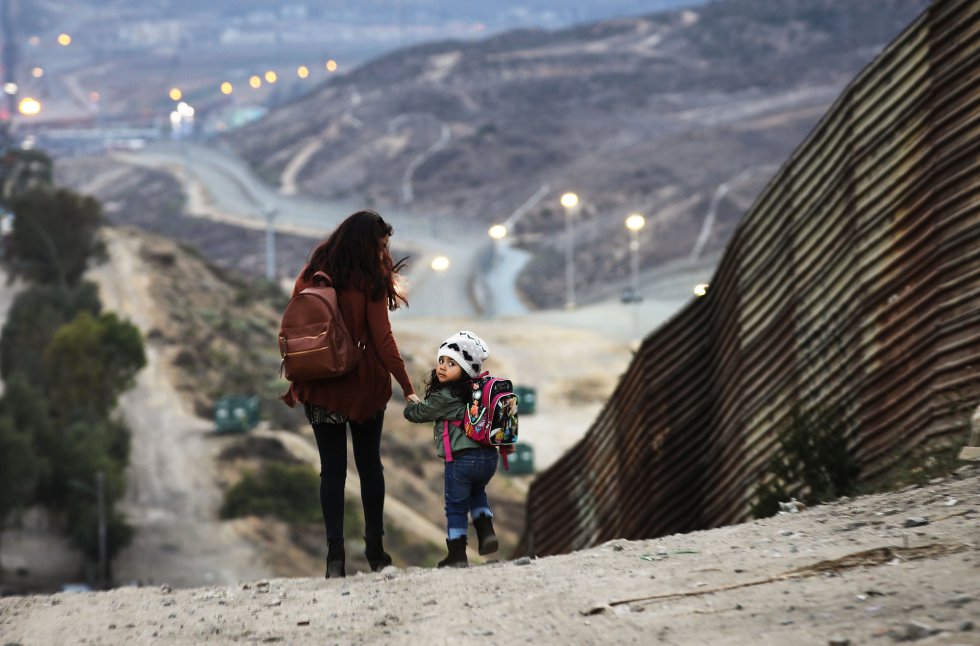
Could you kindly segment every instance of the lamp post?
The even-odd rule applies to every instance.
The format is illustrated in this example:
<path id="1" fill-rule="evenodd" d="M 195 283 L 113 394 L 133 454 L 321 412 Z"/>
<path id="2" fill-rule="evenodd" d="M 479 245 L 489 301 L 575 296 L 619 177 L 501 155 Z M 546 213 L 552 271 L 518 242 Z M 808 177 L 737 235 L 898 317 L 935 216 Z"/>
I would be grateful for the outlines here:
<path id="1" fill-rule="evenodd" d="M 499 254 L 499 246 L 508 233 L 507 227 L 502 224 L 495 224 L 489 228 L 488 233 L 493 242 L 491 257 L 491 266 L 495 265 Z"/>
<path id="2" fill-rule="evenodd" d="M 630 232 L 631 238 L 630 242 L 632 287 L 634 300 L 638 300 L 640 292 L 639 275 L 639 242 L 638 237 L 639 231 L 645 226 L 645 220 L 644 216 L 638 213 L 633 213 L 626 218 L 625 225 Z"/>
<path id="3" fill-rule="evenodd" d="M 485 304 L 486 316 L 491 319 L 496 315 L 497 307 L 493 286 L 497 281 L 495 274 L 497 266 L 501 259 L 500 247 L 508 233 L 506 225 L 502 224 L 495 224 L 489 228 L 488 234 L 492 240 L 487 271 L 482 275 L 481 282 Z"/>
<path id="4" fill-rule="evenodd" d="M 639 264 L 639 241 L 638 237 L 639 231 L 645 226 L 645 220 L 644 216 L 638 213 L 633 213 L 626 217 L 625 224 L 630 233 L 631 238 L 630 243 L 632 285 L 630 294 L 633 305 L 633 329 L 634 335 L 639 335 L 639 304 L 642 299 L 640 295 Z"/>
<path id="5" fill-rule="evenodd" d="M 576 209 L 579 202 L 577 194 L 569 192 L 562 195 L 560 201 L 565 210 L 566 215 L 565 220 L 566 254 L 566 298 L 565 309 L 575 309 L 574 262 L 574 240 L 573 221 Z"/>
<path id="6" fill-rule="evenodd" d="M 266 279 L 271 282 L 276 281 L 275 233 L 274 226 L 274 219 L 277 213 L 276 208 L 269 203 L 262 209 L 266 218 L 265 254 L 266 265 L 265 269 Z"/>

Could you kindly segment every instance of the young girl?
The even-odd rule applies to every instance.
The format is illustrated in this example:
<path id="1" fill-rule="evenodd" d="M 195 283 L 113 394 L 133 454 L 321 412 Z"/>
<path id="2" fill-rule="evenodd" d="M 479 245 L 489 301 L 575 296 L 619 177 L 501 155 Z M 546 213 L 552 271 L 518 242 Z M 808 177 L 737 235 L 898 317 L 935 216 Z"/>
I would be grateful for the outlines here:
<path id="1" fill-rule="evenodd" d="M 462 422 L 470 399 L 472 379 L 480 375 L 483 363 L 489 356 L 486 343 L 472 332 L 461 331 L 447 339 L 438 349 L 436 366 L 427 381 L 424 401 L 407 405 L 403 415 L 412 422 L 434 422 L 433 433 L 438 455 L 445 459 L 443 434 L 447 421 L 451 459 L 445 462 L 445 508 L 447 520 L 447 540 L 448 556 L 438 563 L 438 567 L 469 567 L 466 554 L 467 536 L 467 513 L 471 514 L 477 534 L 480 554 L 485 555 L 498 550 L 498 541 L 493 529 L 492 514 L 485 489 L 497 468 L 498 453 L 496 449 L 468 439 L 462 427 L 451 422 Z"/>

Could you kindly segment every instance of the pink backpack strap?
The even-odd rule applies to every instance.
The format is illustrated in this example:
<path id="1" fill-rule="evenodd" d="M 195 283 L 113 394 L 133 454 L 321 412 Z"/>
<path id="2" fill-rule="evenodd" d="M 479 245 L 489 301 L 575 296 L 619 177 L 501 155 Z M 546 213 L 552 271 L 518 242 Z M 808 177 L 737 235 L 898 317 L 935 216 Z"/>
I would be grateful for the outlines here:
<path id="1" fill-rule="evenodd" d="M 442 437 L 445 455 L 445 462 L 452 462 L 453 460 L 450 444 L 449 431 L 449 424 L 448 420 L 444 420 L 444 429 Z"/>
<path id="2" fill-rule="evenodd" d="M 503 465 L 505 471 L 509 471 L 509 465 L 508 458 L 509 452 L 500 451 L 501 456 Z"/>

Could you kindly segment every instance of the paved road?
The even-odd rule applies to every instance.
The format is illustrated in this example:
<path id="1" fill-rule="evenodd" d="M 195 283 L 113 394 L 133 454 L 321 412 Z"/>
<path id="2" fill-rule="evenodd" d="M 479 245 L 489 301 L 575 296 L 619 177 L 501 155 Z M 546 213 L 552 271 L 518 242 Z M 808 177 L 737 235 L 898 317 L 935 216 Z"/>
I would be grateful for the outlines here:
<path id="1" fill-rule="evenodd" d="M 275 211 L 274 221 L 277 230 L 321 236 L 360 207 L 353 203 L 284 195 L 268 187 L 239 159 L 229 153 L 197 143 L 184 141 L 156 143 L 137 153 L 120 154 L 115 157 L 126 162 L 167 169 L 183 180 L 188 194 L 200 196 L 196 203 L 192 200 L 192 211 L 197 215 L 205 215 L 254 227 L 265 225 L 269 208 Z M 426 316 L 439 315 L 451 306 L 457 316 L 476 316 L 483 311 L 484 305 L 473 300 L 474 291 L 472 282 L 482 261 L 486 256 L 491 242 L 485 231 L 491 223 L 479 223 L 463 217 L 454 218 L 387 209 L 382 214 L 395 225 L 395 239 L 412 253 L 413 260 L 410 278 L 410 308 L 407 315 Z M 513 286 L 513 281 L 496 281 L 488 278 L 486 284 L 493 284 L 495 302 L 501 311 L 520 312 L 525 310 Z M 449 269 L 440 273 L 431 268 L 431 259 L 441 255 L 450 259 Z"/>
<path id="2" fill-rule="evenodd" d="M 413 260 L 409 277 L 410 308 L 402 316 L 502 317 L 531 316 L 556 324 L 602 331 L 617 339 L 639 339 L 668 318 L 691 298 L 693 285 L 709 280 L 717 259 L 713 258 L 645 271 L 641 283 L 645 301 L 636 305 L 623 305 L 619 300 L 620 285 L 611 285 L 604 301 L 571 311 L 557 310 L 530 313 L 514 287 L 517 275 L 528 260 L 526 253 L 503 244 L 493 247 L 485 231 L 491 223 L 386 208 L 384 216 L 395 224 L 397 240 L 409 249 Z M 275 225 L 278 230 L 321 236 L 359 207 L 353 203 L 284 195 L 266 185 L 238 158 L 226 151 L 189 141 L 158 142 L 137 153 L 118 154 L 115 158 L 131 163 L 166 169 L 182 180 L 191 199 L 191 212 L 253 227 L 264 227 L 269 208 L 275 211 Z M 450 259 L 449 269 L 440 273 L 431 269 L 431 259 L 441 255 Z"/>

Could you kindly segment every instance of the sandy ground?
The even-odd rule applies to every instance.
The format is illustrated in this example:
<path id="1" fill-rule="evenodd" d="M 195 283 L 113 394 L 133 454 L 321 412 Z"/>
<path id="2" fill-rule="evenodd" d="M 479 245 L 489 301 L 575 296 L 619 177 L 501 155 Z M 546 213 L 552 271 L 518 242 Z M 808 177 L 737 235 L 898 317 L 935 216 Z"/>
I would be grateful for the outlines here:
<path id="1" fill-rule="evenodd" d="M 472 643 L 508 645 L 516 643 L 619 644 L 883 644 L 910 641 L 926 644 L 980 644 L 980 469 L 967 465 L 952 478 L 924 487 L 844 501 L 741 525 L 643 541 L 614 540 L 592 549 L 543 559 L 523 559 L 456 570 L 389 568 L 378 574 L 361 574 L 343 579 L 260 579 L 230 585 L 177 590 L 166 586 L 0 599 L 0 641 L 5 644 L 282 643 Z"/>

